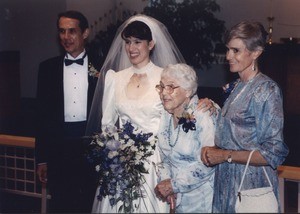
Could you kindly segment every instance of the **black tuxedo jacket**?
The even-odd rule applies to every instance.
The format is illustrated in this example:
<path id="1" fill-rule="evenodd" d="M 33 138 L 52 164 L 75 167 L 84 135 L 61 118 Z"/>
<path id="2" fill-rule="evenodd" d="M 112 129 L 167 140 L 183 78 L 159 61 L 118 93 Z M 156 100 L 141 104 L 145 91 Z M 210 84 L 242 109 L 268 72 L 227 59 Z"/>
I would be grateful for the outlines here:
<path id="1" fill-rule="evenodd" d="M 64 101 L 63 78 L 63 70 L 64 56 L 59 56 L 47 60 L 41 63 L 39 67 L 37 95 L 38 110 L 37 115 L 37 124 L 36 147 L 36 159 L 37 163 L 49 162 L 57 157 L 59 151 L 63 151 L 61 147 L 63 146 L 62 141 L 64 134 Z M 87 118 L 88 118 L 89 113 L 93 97 L 98 78 L 96 77 L 89 76 L 88 79 L 89 84 L 88 89 Z M 99 60 L 92 62 L 92 57 L 88 55 L 89 65 L 90 63 L 98 70 L 100 70 Z M 70 152 L 72 152 L 72 148 L 69 148 Z"/>

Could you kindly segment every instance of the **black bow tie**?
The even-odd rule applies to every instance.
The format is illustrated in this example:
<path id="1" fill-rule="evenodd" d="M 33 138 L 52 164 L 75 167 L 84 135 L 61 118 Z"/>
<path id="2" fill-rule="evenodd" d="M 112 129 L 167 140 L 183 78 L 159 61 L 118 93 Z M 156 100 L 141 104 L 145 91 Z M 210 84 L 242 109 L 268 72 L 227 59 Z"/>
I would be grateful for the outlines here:
<path id="1" fill-rule="evenodd" d="M 82 58 L 74 60 L 68 59 L 67 58 L 65 59 L 64 60 L 66 66 L 68 66 L 74 63 L 76 63 L 80 65 L 83 65 L 85 56 L 87 55 L 85 53 L 84 56 Z"/>

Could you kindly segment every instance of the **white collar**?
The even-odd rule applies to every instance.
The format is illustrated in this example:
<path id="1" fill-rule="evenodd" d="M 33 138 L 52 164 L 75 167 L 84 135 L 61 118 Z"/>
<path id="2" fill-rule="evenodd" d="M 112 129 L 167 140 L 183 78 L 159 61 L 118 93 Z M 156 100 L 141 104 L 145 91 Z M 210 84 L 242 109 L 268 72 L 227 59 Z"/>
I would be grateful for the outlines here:
<path id="1" fill-rule="evenodd" d="M 149 71 L 153 70 L 154 64 L 150 61 L 148 64 L 141 68 L 136 68 L 132 66 L 133 69 L 132 69 L 134 73 L 140 74 L 145 73 L 149 73 Z"/>
<path id="2" fill-rule="evenodd" d="M 75 58 L 71 55 L 68 53 L 67 52 L 65 58 L 70 59 L 75 59 L 73 60 L 79 59 L 83 57 L 85 55 L 86 51 L 85 50 L 81 53 Z"/>

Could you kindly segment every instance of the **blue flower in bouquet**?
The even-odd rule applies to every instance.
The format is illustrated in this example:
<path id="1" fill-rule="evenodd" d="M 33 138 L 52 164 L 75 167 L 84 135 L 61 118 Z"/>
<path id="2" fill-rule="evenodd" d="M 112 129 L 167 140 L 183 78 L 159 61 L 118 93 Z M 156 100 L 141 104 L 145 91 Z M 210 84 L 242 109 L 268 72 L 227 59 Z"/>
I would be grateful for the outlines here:
<path id="1" fill-rule="evenodd" d="M 148 157 L 152 155 L 156 146 L 157 138 L 151 133 L 144 133 L 127 121 L 120 130 L 115 127 L 107 127 L 102 133 L 98 133 L 92 136 L 92 139 L 87 156 L 90 163 L 94 164 L 97 173 L 99 177 L 99 190 L 98 199 L 101 200 L 105 197 L 109 197 L 110 204 L 112 207 L 117 205 L 118 202 L 121 202 L 121 206 L 119 207 L 119 211 L 130 213 L 134 211 L 133 201 L 139 198 L 143 198 L 141 188 L 145 180 L 143 174 L 148 172 L 144 164 Z"/>

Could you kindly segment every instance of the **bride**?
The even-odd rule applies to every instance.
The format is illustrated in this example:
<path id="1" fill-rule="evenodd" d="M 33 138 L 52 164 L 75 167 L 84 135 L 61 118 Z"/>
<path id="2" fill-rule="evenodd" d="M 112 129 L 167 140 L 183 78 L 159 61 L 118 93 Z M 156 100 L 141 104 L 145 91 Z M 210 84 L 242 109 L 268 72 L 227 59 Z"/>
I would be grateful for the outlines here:
<path id="1" fill-rule="evenodd" d="M 106 127 L 115 125 L 117 122 L 120 127 L 127 121 L 138 127 L 144 132 L 157 134 L 161 115 L 163 107 L 155 87 L 159 82 L 162 69 L 169 64 L 184 63 L 185 61 L 167 30 L 165 26 L 154 18 L 144 15 L 139 14 L 131 17 L 120 26 L 117 32 L 101 71 L 96 90 L 88 123 L 87 134 L 90 134 Z M 145 165 L 149 173 L 144 175 L 145 179 L 143 186 L 143 197 L 134 201 L 135 207 L 134 212 L 141 213 L 165 213 L 169 212 L 169 205 L 159 200 L 155 195 L 154 188 L 157 184 L 157 177 L 155 167 L 155 163 L 161 162 L 159 154 L 156 149 Z M 118 212 L 121 202 L 112 207 L 109 202 L 109 197 L 104 197 L 101 201 L 97 198 L 99 187 L 96 194 L 92 210 L 92 213 L 114 213 Z"/>

